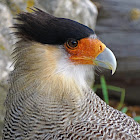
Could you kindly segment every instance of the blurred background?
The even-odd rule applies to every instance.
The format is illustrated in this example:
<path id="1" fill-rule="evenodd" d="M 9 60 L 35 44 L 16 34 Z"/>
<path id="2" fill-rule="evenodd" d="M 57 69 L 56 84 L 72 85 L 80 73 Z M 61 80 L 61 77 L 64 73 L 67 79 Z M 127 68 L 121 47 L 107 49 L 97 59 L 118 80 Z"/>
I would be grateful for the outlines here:
<path id="1" fill-rule="evenodd" d="M 95 83 L 89 79 L 89 82 L 94 91 L 109 104 L 115 108 L 123 112 L 132 117 L 139 122 L 140 120 L 140 0 L 134 0 L 132 1 L 124 0 L 63 0 L 0 0 L 0 139 L 3 122 L 5 112 L 4 103 L 8 89 L 8 85 L 7 81 L 9 72 L 13 70 L 11 54 L 12 50 L 13 50 L 16 39 L 12 33 L 12 29 L 10 28 L 13 24 L 15 22 L 13 18 L 19 13 L 23 11 L 31 12 L 30 7 L 37 7 L 42 9 L 56 16 L 69 18 L 77 21 L 88 26 L 94 30 L 102 42 L 113 51 L 117 59 L 118 65 L 116 73 L 112 77 L 110 71 L 106 71 L 100 68 L 95 71 Z"/>

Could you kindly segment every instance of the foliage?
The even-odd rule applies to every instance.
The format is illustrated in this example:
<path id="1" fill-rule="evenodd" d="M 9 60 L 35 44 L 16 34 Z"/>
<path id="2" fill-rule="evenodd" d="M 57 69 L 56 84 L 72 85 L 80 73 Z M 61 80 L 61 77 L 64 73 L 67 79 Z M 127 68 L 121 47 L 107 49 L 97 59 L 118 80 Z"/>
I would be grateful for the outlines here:
<path id="1" fill-rule="evenodd" d="M 102 75 L 100 78 L 100 83 L 102 84 L 98 84 L 94 85 L 93 89 L 96 93 L 97 89 L 102 89 L 102 92 L 104 100 L 108 105 L 109 103 L 109 99 L 108 90 L 110 90 L 118 92 L 121 94 L 120 97 L 120 101 L 117 107 L 117 109 L 124 113 L 127 113 L 128 109 L 128 107 L 123 107 L 124 103 L 125 95 L 125 89 L 123 88 L 118 87 L 110 85 L 107 85 L 106 81 L 104 76 Z M 140 122 L 140 116 L 136 116 L 135 118 L 134 116 L 134 120 L 138 122 Z"/>

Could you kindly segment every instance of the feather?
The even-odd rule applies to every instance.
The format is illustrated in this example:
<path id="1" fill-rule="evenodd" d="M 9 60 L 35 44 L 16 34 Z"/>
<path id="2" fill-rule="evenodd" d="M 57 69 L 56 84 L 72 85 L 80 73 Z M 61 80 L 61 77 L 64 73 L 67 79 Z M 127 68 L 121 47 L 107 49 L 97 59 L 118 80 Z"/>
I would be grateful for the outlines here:
<path id="1" fill-rule="evenodd" d="M 14 28 L 18 29 L 16 30 L 18 31 L 14 33 L 19 37 L 27 40 L 39 42 L 43 44 L 51 44 L 58 45 L 63 44 L 70 38 L 79 39 L 87 37 L 95 33 L 94 32 L 94 31 L 87 27 L 75 21 L 69 20 L 71 19 L 59 18 L 55 17 L 39 9 L 35 9 L 33 13 L 22 13 L 18 15 L 16 19 L 21 23 L 19 23 L 14 25 Z"/>

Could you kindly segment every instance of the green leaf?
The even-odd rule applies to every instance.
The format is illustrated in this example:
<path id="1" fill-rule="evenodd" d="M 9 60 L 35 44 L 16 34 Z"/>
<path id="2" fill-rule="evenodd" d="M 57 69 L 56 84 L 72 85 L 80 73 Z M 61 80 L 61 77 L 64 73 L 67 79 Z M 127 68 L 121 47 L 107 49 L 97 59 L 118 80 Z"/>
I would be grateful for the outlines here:
<path id="1" fill-rule="evenodd" d="M 107 87 L 106 82 L 104 76 L 101 76 L 100 79 L 102 90 L 104 98 L 104 101 L 108 104 L 109 104 L 109 100 Z"/>
<path id="2" fill-rule="evenodd" d="M 140 116 L 136 116 L 135 118 L 134 116 L 134 120 L 138 122 L 140 122 Z"/>
<path id="3" fill-rule="evenodd" d="M 117 108 L 119 111 L 121 109 L 124 103 L 125 95 L 125 89 L 122 89 L 120 100 L 120 102 Z"/>
<path id="4" fill-rule="evenodd" d="M 105 80 L 104 76 L 101 76 L 100 78 L 101 86 L 100 84 L 94 85 L 93 89 L 96 93 L 97 89 L 102 89 L 102 93 L 104 98 L 104 100 L 108 105 L 109 103 L 109 102 L 108 90 L 117 91 L 115 92 L 120 92 L 121 94 L 120 98 L 120 102 L 117 108 L 119 111 L 121 109 L 124 103 L 125 95 L 125 89 L 123 88 L 118 87 L 110 85 L 107 85 Z"/>
<path id="5" fill-rule="evenodd" d="M 129 110 L 128 109 L 127 107 L 123 107 L 121 111 L 121 112 L 125 113 Z"/>

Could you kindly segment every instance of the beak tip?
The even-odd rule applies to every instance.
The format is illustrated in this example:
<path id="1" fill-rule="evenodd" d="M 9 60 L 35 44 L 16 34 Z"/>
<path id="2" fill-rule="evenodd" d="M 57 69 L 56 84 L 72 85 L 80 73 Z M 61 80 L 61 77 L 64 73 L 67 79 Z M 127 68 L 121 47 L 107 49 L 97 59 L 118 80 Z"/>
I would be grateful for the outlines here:
<path id="1" fill-rule="evenodd" d="M 115 61 L 114 64 L 115 64 L 113 68 L 113 65 L 111 68 L 112 72 L 112 76 L 115 72 L 117 67 L 117 61 Z"/>
<path id="2" fill-rule="evenodd" d="M 112 76 L 115 72 L 115 70 L 112 70 Z"/>
<path id="3" fill-rule="evenodd" d="M 106 48 L 105 49 L 99 56 L 97 56 L 96 60 L 96 64 L 99 66 L 103 67 L 107 69 L 110 69 L 112 72 L 112 76 L 115 72 L 117 67 L 117 62 L 115 57 L 113 53 L 110 49 Z"/>

